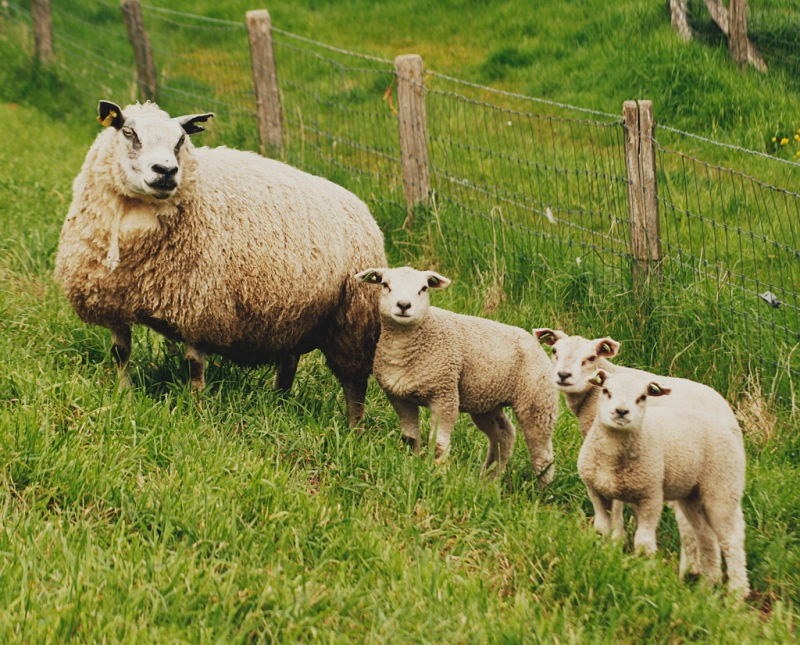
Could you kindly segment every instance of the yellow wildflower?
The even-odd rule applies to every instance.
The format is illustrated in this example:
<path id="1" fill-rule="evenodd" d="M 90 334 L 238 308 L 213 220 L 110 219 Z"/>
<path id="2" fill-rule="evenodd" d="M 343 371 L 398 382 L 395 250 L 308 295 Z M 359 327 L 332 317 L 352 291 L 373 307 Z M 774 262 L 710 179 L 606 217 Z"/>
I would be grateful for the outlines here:
<path id="1" fill-rule="evenodd" d="M 795 134 L 794 137 L 795 140 L 800 142 L 800 134 Z"/>
<path id="2" fill-rule="evenodd" d="M 780 144 L 781 146 L 785 145 L 789 143 L 789 139 L 785 137 L 781 139 Z"/>
<path id="3" fill-rule="evenodd" d="M 777 140 L 777 137 L 772 137 L 771 141 L 774 142 L 778 141 Z"/>

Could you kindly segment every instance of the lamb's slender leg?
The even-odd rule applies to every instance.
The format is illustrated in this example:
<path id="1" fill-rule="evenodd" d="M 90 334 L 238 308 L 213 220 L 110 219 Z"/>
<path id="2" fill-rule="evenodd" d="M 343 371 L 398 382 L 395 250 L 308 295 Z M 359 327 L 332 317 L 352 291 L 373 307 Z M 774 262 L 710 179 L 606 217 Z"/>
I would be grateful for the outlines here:
<path id="1" fill-rule="evenodd" d="M 195 390 L 202 390 L 205 385 L 204 377 L 205 359 L 206 354 L 193 346 L 187 344 L 186 347 L 185 357 L 188 363 L 189 369 L 191 387 Z"/>
<path id="2" fill-rule="evenodd" d="M 749 592 L 749 586 L 746 568 L 745 539 L 745 526 L 741 504 L 736 502 L 736 505 L 728 504 L 713 505 L 709 504 L 704 505 L 704 509 L 709 522 L 718 539 L 727 567 L 729 590 L 734 593 L 740 598 L 744 598 Z"/>
<path id="3" fill-rule="evenodd" d="M 630 504 L 636 518 L 637 528 L 634 537 L 634 547 L 636 551 L 647 555 L 651 555 L 655 553 L 657 549 L 656 538 L 656 532 L 663 507 L 663 498 L 660 494 L 653 497 L 644 499 L 635 504 Z"/>
<path id="4" fill-rule="evenodd" d="M 273 383 L 273 390 L 278 391 L 287 392 L 291 389 L 296 373 L 299 360 L 299 356 L 295 354 L 287 354 L 282 356 L 276 367 L 276 371 Z"/>
<path id="5" fill-rule="evenodd" d="M 681 500 L 673 505 L 676 511 L 681 513 L 681 521 L 686 524 L 681 530 L 681 536 L 682 544 L 688 533 L 692 535 L 693 541 L 693 547 L 696 551 L 688 563 L 691 567 L 691 573 L 704 576 L 713 584 L 718 582 L 722 576 L 719 545 L 715 535 L 703 512 L 702 504 L 697 497 Z M 681 578 L 685 574 L 686 570 L 681 570 Z M 681 564 L 683 568 L 683 549 Z"/>
<path id="6" fill-rule="evenodd" d="M 615 540 L 624 540 L 625 536 L 624 519 L 624 503 L 618 500 L 613 500 L 610 511 L 611 519 L 611 537 Z"/>
<path id="7" fill-rule="evenodd" d="M 387 395 L 391 404 L 399 417 L 402 435 L 402 440 L 412 448 L 414 452 L 419 452 L 421 441 L 419 426 L 419 407 L 415 404 L 393 396 Z"/>
<path id="8" fill-rule="evenodd" d="M 451 436 L 452 430 L 457 420 L 459 412 L 458 403 L 454 401 L 433 400 L 430 405 L 431 411 L 431 429 L 436 438 L 435 457 L 436 463 L 444 463 L 449 453 Z"/>
<path id="9" fill-rule="evenodd" d="M 529 451 L 532 465 L 539 480 L 540 489 L 548 485 L 552 480 L 555 472 L 552 439 L 555 423 L 555 408 L 547 408 L 534 405 L 515 405 L 513 408 L 518 420 Z"/>
<path id="10" fill-rule="evenodd" d="M 493 464 L 498 464 L 491 476 L 498 476 L 503 473 L 513 450 L 514 441 L 516 434 L 516 429 L 500 407 L 486 414 L 472 414 L 471 416 L 477 427 L 486 434 L 489 440 L 489 447 L 482 473 L 487 473 Z"/>
<path id="11" fill-rule="evenodd" d="M 119 383 L 118 389 L 121 391 L 132 386 L 127 370 L 127 366 L 131 351 L 131 328 L 127 325 L 121 325 L 116 327 L 111 328 L 112 336 L 112 353 L 117 367 Z"/>
<path id="12" fill-rule="evenodd" d="M 363 418 L 365 411 L 365 402 L 367 386 L 367 379 L 366 376 L 363 380 L 341 381 L 344 393 L 348 418 L 348 423 L 351 428 L 357 427 Z"/>
<path id="13" fill-rule="evenodd" d="M 594 489 L 587 485 L 587 491 L 593 506 L 595 512 L 594 521 L 594 528 L 602 535 L 608 535 L 612 529 L 611 517 L 612 501 L 602 495 Z"/>

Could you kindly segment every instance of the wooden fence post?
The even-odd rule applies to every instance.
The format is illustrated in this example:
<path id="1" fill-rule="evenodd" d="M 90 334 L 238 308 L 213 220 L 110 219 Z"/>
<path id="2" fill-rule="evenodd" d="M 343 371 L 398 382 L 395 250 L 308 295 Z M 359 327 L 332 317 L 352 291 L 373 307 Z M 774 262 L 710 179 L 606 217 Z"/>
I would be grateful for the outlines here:
<path id="1" fill-rule="evenodd" d="M 259 133 L 262 153 L 266 152 L 268 147 L 281 148 L 283 136 L 282 127 L 281 106 L 275 61 L 274 57 L 270 15 L 267 10 L 255 10 L 246 12 L 246 19 L 249 38 L 255 97 L 256 101 Z"/>
<path id="2" fill-rule="evenodd" d="M 155 100 L 157 92 L 157 75 L 150 42 L 144 26 L 139 0 L 121 0 L 120 6 L 128 35 L 133 47 L 136 61 L 139 92 L 142 97 L 149 100 Z"/>
<path id="3" fill-rule="evenodd" d="M 671 16 L 671 24 L 683 42 L 688 42 L 692 36 L 687 17 L 687 0 L 669 0 L 669 5 Z"/>
<path id="4" fill-rule="evenodd" d="M 404 192 L 408 215 L 405 224 L 410 227 L 413 208 L 419 204 L 427 204 L 430 187 L 424 79 L 423 75 L 424 71 L 422 58 L 416 54 L 400 55 L 395 58 L 395 69 L 397 84 L 399 136 L 401 152 Z"/>
<path id="5" fill-rule="evenodd" d="M 48 62 L 54 57 L 53 44 L 52 19 L 51 12 L 50 0 L 33 0 L 32 5 L 32 15 L 36 57 L 41 62 Z"/>
<path id="6" fill-rule="evenodd" d="M 626 167 L 628 182 L 628 203 L 634 289 L 638 291 L 648 282 L 651 274 L 659 270 L 661 255 L 660 224 L 658 211 L 653 110 L 651 101 L 625 101 L 623 105 L 623 118 L 625 126 L 626 158 Z"/>
<path id="7" fill-rule="evenodd" d="M 748 47 L 747 24 L 747 0 L 730 0 L 729 5 L 729 54 L 740 67 L 746 66 L 748 62 Z"/>

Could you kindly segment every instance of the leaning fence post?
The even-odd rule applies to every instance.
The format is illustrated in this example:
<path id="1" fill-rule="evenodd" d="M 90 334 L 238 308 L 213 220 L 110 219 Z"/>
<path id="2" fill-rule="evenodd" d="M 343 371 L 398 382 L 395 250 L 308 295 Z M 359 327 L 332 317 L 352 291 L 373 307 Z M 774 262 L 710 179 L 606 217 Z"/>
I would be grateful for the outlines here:
<path id="1" fill-rule="evenodd" d="M 271 20 L 268 10 L 254 10 L 246 12 L 246 20 L 249 38 L 252 69 L 257 110 L 258 124 L 262 153 L 269 147 L 279 148 L 282 144 L 282 129 L 281 106 L 273 47 Z"/>
<path id="2" fill-rule="evenodd" d="M 625 101 L 623 105 L 623 118 L 625 126 L 626 158 L 626 167 L 628 183 L 628 204 L 633 265 L 633 279 L 634 289 L 638 290 L 646 284 L 652 272 L 657 271 L 660 265 L 661 255 L 660 225 L 658 210 L 653 110 L 651 101 Z"/>
<path id="3" fill-rule="evenodd" d="M 121 0 L 120 5 L 127 32 L 133 48 L 136 61 L 139 92 L 142 97 L 149 100 L 155 100 L 157 91 L 157 85 L 156 70 L 149 38 L 144 26 L 139 0 Z"/>
<path id="4" fill-rule="evenodd" d="M 406 223 L 410 225 L 413 208 L 419 204 L 427 204 L 430 186 L 428 157 L 425 95 L 422 58 L 416 54 L 400 55 L 395 58 L 395 70 L 397 82 L 399 137 L 400 141 L 404 192 L 408 215 Z"/>
<path id="5" fill-rule="evenodd" d="M 747 0 L 730 0 L 729 7 L 729 54 L 740 67 L 747 65 L 748 61 L 748 44 L 749 42 L 747 32 Z"/>
<path id="6" fill-rule="evenodd" d="M 32 5 L 32 16 L 36 56 L 39 61 L 46 62 L 53 58 L 53 42 L 52 21 L 50 0 L 33 0 Z"/>

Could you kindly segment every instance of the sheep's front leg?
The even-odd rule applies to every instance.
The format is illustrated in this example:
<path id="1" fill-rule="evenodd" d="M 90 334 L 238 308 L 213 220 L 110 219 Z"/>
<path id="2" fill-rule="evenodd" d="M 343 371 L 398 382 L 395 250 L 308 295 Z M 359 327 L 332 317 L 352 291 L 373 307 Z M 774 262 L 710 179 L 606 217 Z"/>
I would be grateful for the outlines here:
<path id="1" fill-rule="evenodd" d="M 611 537 L 615 540 L 624 540 L 625 536 L 624 517 L 624 502 L 617 500 L 613 500 L 611 507 Z"/>
<path id="2" fill-rule="evenodd" d="M 663 506 L 663 498 L 660 494 L 651 498 L 642 499 L 638 503 L 630 505 L 634 513 L 637 524 L 637 528 L 634 537 L 634 547 L 636 551 L 648 555 L 652 555 L 657 551 L 656 536 L 656 532 L 660 518 Z"/>
<path id="3" fill-rule="evenodd" d="M 195 390 L 202 390 L 205 385 L 204 377 L 205 359 L 205 353 L 188 344 L 187 343 L 185 357 L 188 363 L 190 376 L 190 381 L 191 387 Z"/>
<path id="4" fill-rule="evenodd" d="M 595 514 L 594 517 L 594 528 L 602 535 L 608 535 L 612 530 L 611 514 L 612 504 L 612 500 L 605 497 L 590 486 L 587 485 L 587 491 L 593 506 Z"/>
<path id="5" fill-rule="evenodd" d="M 387 395 L 391 404 L 399 417 L 402 435 L 402 440 L 411 447 L 414 452 L 419 452 L 421 441 L 419 426 L 419 407 L 415 404 L 393 396 Z"/>
<path id="6" fill-rule="evenodd" d="M 131 328 L 127 325 L 119 325 L 121 326 L 111 328 L 112 336 L 112 353 L 117 367 L 119 383 L 118 389 L 121 391 L 130 387 L 131 383 L 127 370 L 127 366 L 131 351 Z"/>
<path id="7" fill-rule="evenodd" d="M 273 383 L 273 390 L 277 391 L 288 392 L 291 388 L 297 371 L 299 356 L 295 354 L 287 354 L 282 356 L 276 367 L 276 371 Z"/>
<path id="8" fill-rule="evenodd" d="M 432 401 L 430 405 L 431 411 L 431 427 L 432 433 L 435 437 L 436 444 L 434 456 L 436 463 L 444 463 L 449 453 L 451 436 L 452 430 L 458 418 L 459 410 L 457 401 L 437 399 Z"/>
<path id="9" fill-rule="evenodd" d="M 482 473 L 487 473 L 494 463 L 498 464 L 491 476 L 498 476 L 503 473 L 512 452 L 517 429 L 505 414 L 501 407 L 488 413 L 480 414 L 472 414 L 471 416 L 477 427 L 486 434 L 489 440 L 489 447 Z"/>

